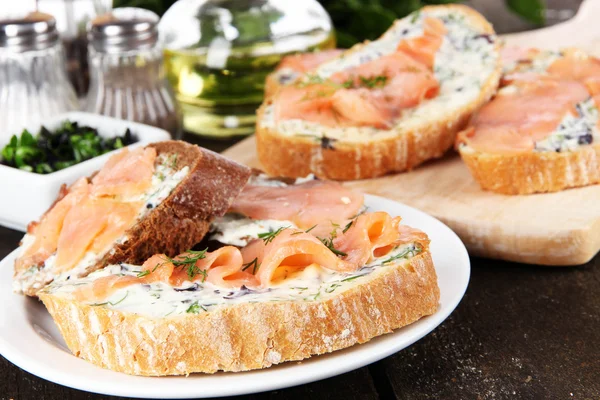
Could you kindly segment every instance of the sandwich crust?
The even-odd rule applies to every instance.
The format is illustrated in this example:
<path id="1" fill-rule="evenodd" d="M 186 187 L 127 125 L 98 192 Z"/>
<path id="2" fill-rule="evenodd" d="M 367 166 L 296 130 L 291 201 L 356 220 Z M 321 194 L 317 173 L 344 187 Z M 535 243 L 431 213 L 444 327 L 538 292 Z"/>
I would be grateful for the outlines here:
<path id="1" fill-rule="evenodd" d="M 333 149 L 305 136 L 299 135 L 282 135 L 275 129 L 266 127 L 260 122 L 264 120 L 266 108 L 272 103 L 272 99 L 267 99 L 257 112 L 257 123 L 256 138 L 258 158 L 265 172 L 273 176 L 301 177 L 312 173 L 321 178 L 340 180 L 348 180 L 372 178 L 391 172 L 400 172 L 409 170 L 430 159 L 439 158 L 454 145 L 456 134 L 464 128 L 472 114 L 491 98 L 496 91 L 501 74 L 501 65 L 498 59 L 498 65 L 483 85 L 477 99 L 440 118 L 429 121 L 424 121 L 418 129 L 402 130 L 395 137 L 378 140 L 366 140 L 362 142 L 345 142 L 341 140 L 335 141 Z M 492 26 L 479 14 L 468 7 L 460 5 L 433 6 L 438 9 L 442 7 L 450 11 L 458 11 L 466 15 L 470 25 L 477 27 L 483 34 L 495 34 Z M 364 45 L 357 45 L 351 51 L 357 51 Z M 496 51 L 499 51 L 500 43 L 496 41 Z"/>
<path id="2" fill-rule="evenodd" d="M 84 276 L 107 265 L 123 262 L 128 263 L 141 263 L 156 253 L 164 253 L 170 256 L 174 256 L 190 248 L 201 240 L 208 231 L 212 219 L 225 213 L 250 176 L 250 169 L 210 151 L 181 141 L 167 141 L 148 145 L 157 149 L 157 154 L 177 154 L 175 168 L 180 169 L 186 166 L 190 169 L 188 174 L 163 202 L 151 211 L 125 232 L 126 241 L 116 245 L 95 264 L 85 272 Z M 40 270 L 32 277 L 20 276 L 15 270 L 15 280 L 19 281 L 24 294 L 34 297 L 40 289 L 53 280 L 53 276 Z M 68 192 L 62 189 L 59 198 Z"/>
<path id="3" fill-rule="evenodd" d="M 483 189 L 498 193 L 511 195 L 520 194 L 527 194 L 560 191 L 569 188 L 577 187 L 600 183 L 600 144 L 582 146 L 576 150 L 564 152 L 531 152 L 512 154 L 502 154 L 486 153 L 475 150 L 465 145 L 459 146 L 461 156 L 474 178 Z"/>
<path id="4" fill-rule="evenodd" d="M 435 271 L 429 251 L 426 247 L 423 252 L 404 263 L 378 273 L 374 271 L 370 279 L 326 300 L 301 302 L 295 301 L 251 303 L 241 303 L 216 309 L 209 312 L 172 317 L 156 318 L 76 302 L 65 295 L 42 291 L 39 295 L 52 316 L 72 353 L 99 366 L 128 374 L 149 376 L 182 375 L 198 372 L 241 371 L 264 368 L 287 361 L 300 360 L 352 346 L 412 323 L 437 310 L 440 295 Z"/>

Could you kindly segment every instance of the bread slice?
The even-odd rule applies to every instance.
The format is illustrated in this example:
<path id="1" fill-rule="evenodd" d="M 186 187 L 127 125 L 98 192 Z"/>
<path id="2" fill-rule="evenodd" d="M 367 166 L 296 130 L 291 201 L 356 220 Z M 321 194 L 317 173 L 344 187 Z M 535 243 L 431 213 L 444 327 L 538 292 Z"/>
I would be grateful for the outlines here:
<path id="1" fill-rule="evenodd" d="M 256 138 L 258 158 L 264 170 L 271 175 L 293 177 L 301 177 L 313 173 L 319 177 L 340 180 L 371 178 L 391 172 L 399 172 L 409 170 L 430 159 L 440 157 L 452 146 L 456 133 L 464 128 L 473 112 L 486 102 L 496 92 L 501 72 L 499 43 L 490 24 L 480 14 L 465 6 L 460 5 L 426 6 L 421 11 L 396 22 L 380 39 L 355 46 L 334 60 L 327 62 L 310 73 L 325 78 L 335 72 L 362 63 L 361 56 L 374 53 L 389 54 L 414 24 L 419 24 L 422 15 L 440 17 L 448 27 L 453 27 L 450 32 L 462 32 L 458 27 L 463 27 L 471 42 L 456 33 L 442 45 L 445 54 L 450 54 L 447 61 L 439 62 L 439 71 L 435 71 L 436 77 L 441 83 L 441 95 L 423 102 L 413 109 L 406 110 L 391 129 L 385 130 L 368 127 L 332 128 L 299 120 L 274 121 L 274 97 L 268 98 L 258 110 Z M 470 50 L 469 44 L 476 43 L 475 50 Z M 467 82 L 477 82 L 469 87 Z"/>
<path id="2" fill-rule="evenodd" d="M 250 169 L 203 148 L 180 141 L 167 141 L 148 145 L 157 151 L 156 165 L 160 162 L 168 162 L 173 171 L 187 170 L 185 176 L 162 202 L 141 216 L 134 225 L 127 229 L 124 236 L 125 240 L 117 240 L 112 247 L 102 254 L 97 254 L 94 261 L 78 269 L 74 274 L 60 275 L 58 279 L 71 279 L 84 276 L 107 265 L 122 262 L 139 264 L 157 252 L 173 256 L 182 252 L 200 241 L 207 232 L 214 217 L 223 215 L 245 184 L 250 175 Z M 54 265 L 47 266 L 43 262 L 35 266 L 22 270 L 15 268 L 13 287 L 16 292 L 34 296 L 46 285 L 58 277 Z M 69 192 L 64 186 L 57 202 Z"/>
<path id="3" fill-rule="evenodd" d="M 195 372 L 242 371 L 263 368 L 288 361 L 301 360 L 366 342 L 377 336 L 388 333 L 435 312 L 438 306 L 439 294 L 436 274 L 428 247 L 424 242 L 422 252 L 405 261 L 381 267 L 350 282 L 345 290 L 327 295 L 315 300 L 239 302 L 196 314 L 156 317 L 120 310 L 105 304 L 91 305 L 78 302 L 66 291 L 59 291 L 54 284 L 38 294 L 52 316 L 72 353 L 101 367 L 129 374 L 150 376 L 191 374 Z"/>
<path id="4" fill-rule="evenodd" d="M 486 148 L 482 150 L 470 144 L 471 135 L 477 135 L 477 129 L 471 126 L 458 135 L 456 146 L 463 160 L 482 189 L 509 195 L 554 192 L 570 188 L 600 183 L 600 130 L 598 130 L 598 107 L 594 98 L 589 98 L 577 104 L 575 114 L 566 116 L 557 126 L 555 131 L 549 131 L 546 138 L 534 143 L 534 147 L 529 151 L 520 151 L 508 152 L 502 149 L 496 152 Z M 542 78 L 553 76 L 556 72 L 548 72 L 551 65 L 557 61 L 578 60 L 573 62 L 598 61 L 578 49 L 568 49 L 561 51 L 544 51 L 533 49 L 510 49 L 511 56 L 518 58 L 506 63 L 504 83 L 507 84 L 498 93 L 506 92 L 512 94 L 521 73 L 525 81 L 531 81 L 531 73 Z M 584 80 L 577 78 L 584 87 L 588 85 Z M 594 94 L 594 89 L 590 88 L 590 96 Z M 518 60 L 519 52 L 523 58 Z M 560 78 L 571 78 L 555 75 Z"/>
<path id="5" fill-rule="evenodd" d="M 574 151 L 564 152 L 530 152 L 512 155 L 486 153 L 475 150 L 467 146 L 458 146 L 461 156 L 474 178 L 484 190 L 489 190 L 497 193 L 510 195 L 555 192 L 569 188 L 585 186 L 600 183 L 600 144 L 583 146 Z"/>

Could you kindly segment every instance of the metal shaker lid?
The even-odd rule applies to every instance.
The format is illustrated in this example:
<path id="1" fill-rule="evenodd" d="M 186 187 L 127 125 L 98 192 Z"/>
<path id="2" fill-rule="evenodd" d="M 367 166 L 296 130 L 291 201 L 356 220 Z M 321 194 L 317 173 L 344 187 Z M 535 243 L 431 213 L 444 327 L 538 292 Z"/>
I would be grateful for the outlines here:
<path id="1" fill-rule="evenodd" d="M 37 12 L 33 12 L 20 18 L 0 19 L 0 48 L 16 52 L 24 52 L 32 50 L 41 50 L 53 46 L 58 41 L 59 37 L 54 17 L 48 14 Z"/>
<path id="2" fill-rule="evenodd" d="M 127 7 L 125 8 L 118 8 L 109 13 L 97 17 L 88 24 L 88 39 L 92 47 L 98 52 L 115 53 L 123 52 L 133 50 L 152 48 L 158 41 L 158 31 L 157 26 L 159 19 L 158 15 L 150 11 L 133 7 Z"/>

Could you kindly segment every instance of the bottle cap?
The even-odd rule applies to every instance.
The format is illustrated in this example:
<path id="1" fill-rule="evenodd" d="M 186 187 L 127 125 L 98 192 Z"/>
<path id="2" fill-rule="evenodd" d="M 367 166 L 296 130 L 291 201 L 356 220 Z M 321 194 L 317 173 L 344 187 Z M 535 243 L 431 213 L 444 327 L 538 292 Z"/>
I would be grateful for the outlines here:
<path id="1" fill-rule="evenodd" d="M 138 8 L 130 7 L 118 8 L 109 13 L 97 17 L 88 24 L 88 39 L 92 47 L 98 52 L 113 53 L 119 53 L 133 50 L 146 49 L 154 47 L 158 40 L 158 31 L 157 26 L 159 18 L 156 14 L 150 11 Z"/>
<path id="2" fill-rule="evenodd" d="M 16 52 L 24 52 L 32 50 L 41 50 L 53 46 L 58 41 L 59 37 L 54 17 L 48 14 L 37 12 L 33 12 L 21 18 L 0 19 L 0 48 Z"/>

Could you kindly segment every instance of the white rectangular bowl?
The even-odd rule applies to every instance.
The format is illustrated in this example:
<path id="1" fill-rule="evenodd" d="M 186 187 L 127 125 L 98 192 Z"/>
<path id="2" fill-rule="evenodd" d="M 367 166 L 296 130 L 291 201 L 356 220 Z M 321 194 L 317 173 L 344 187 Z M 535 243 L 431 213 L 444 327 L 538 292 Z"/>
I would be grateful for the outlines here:
<path id="1" fill-rule="evenodd" d="M 16 168 L 0 165 L 0 225 L 19 230 L 26 231 L 29 222 L 36 220 L 50 207 L 55 200 L 62 184 L 70 185 L 81 177 L 90 175 L 101 167 L 116 150 L 103 155 L 46 175 L 23 171 Z M 123 135 L 128 127 L 139 141 L 127 147 L 133 148 L 151 143 L 170 139 L 169 133 L 162 129 L 142 124 L 84 112 L 69 112 L 44 120 L 38 127 L 29 127 L 32 134 L 36 136 L 42 125 L 51 131 L 59 127 L 63 121 L 68 120 L 97 129 L 100 136 L 108 138 Z"/>

